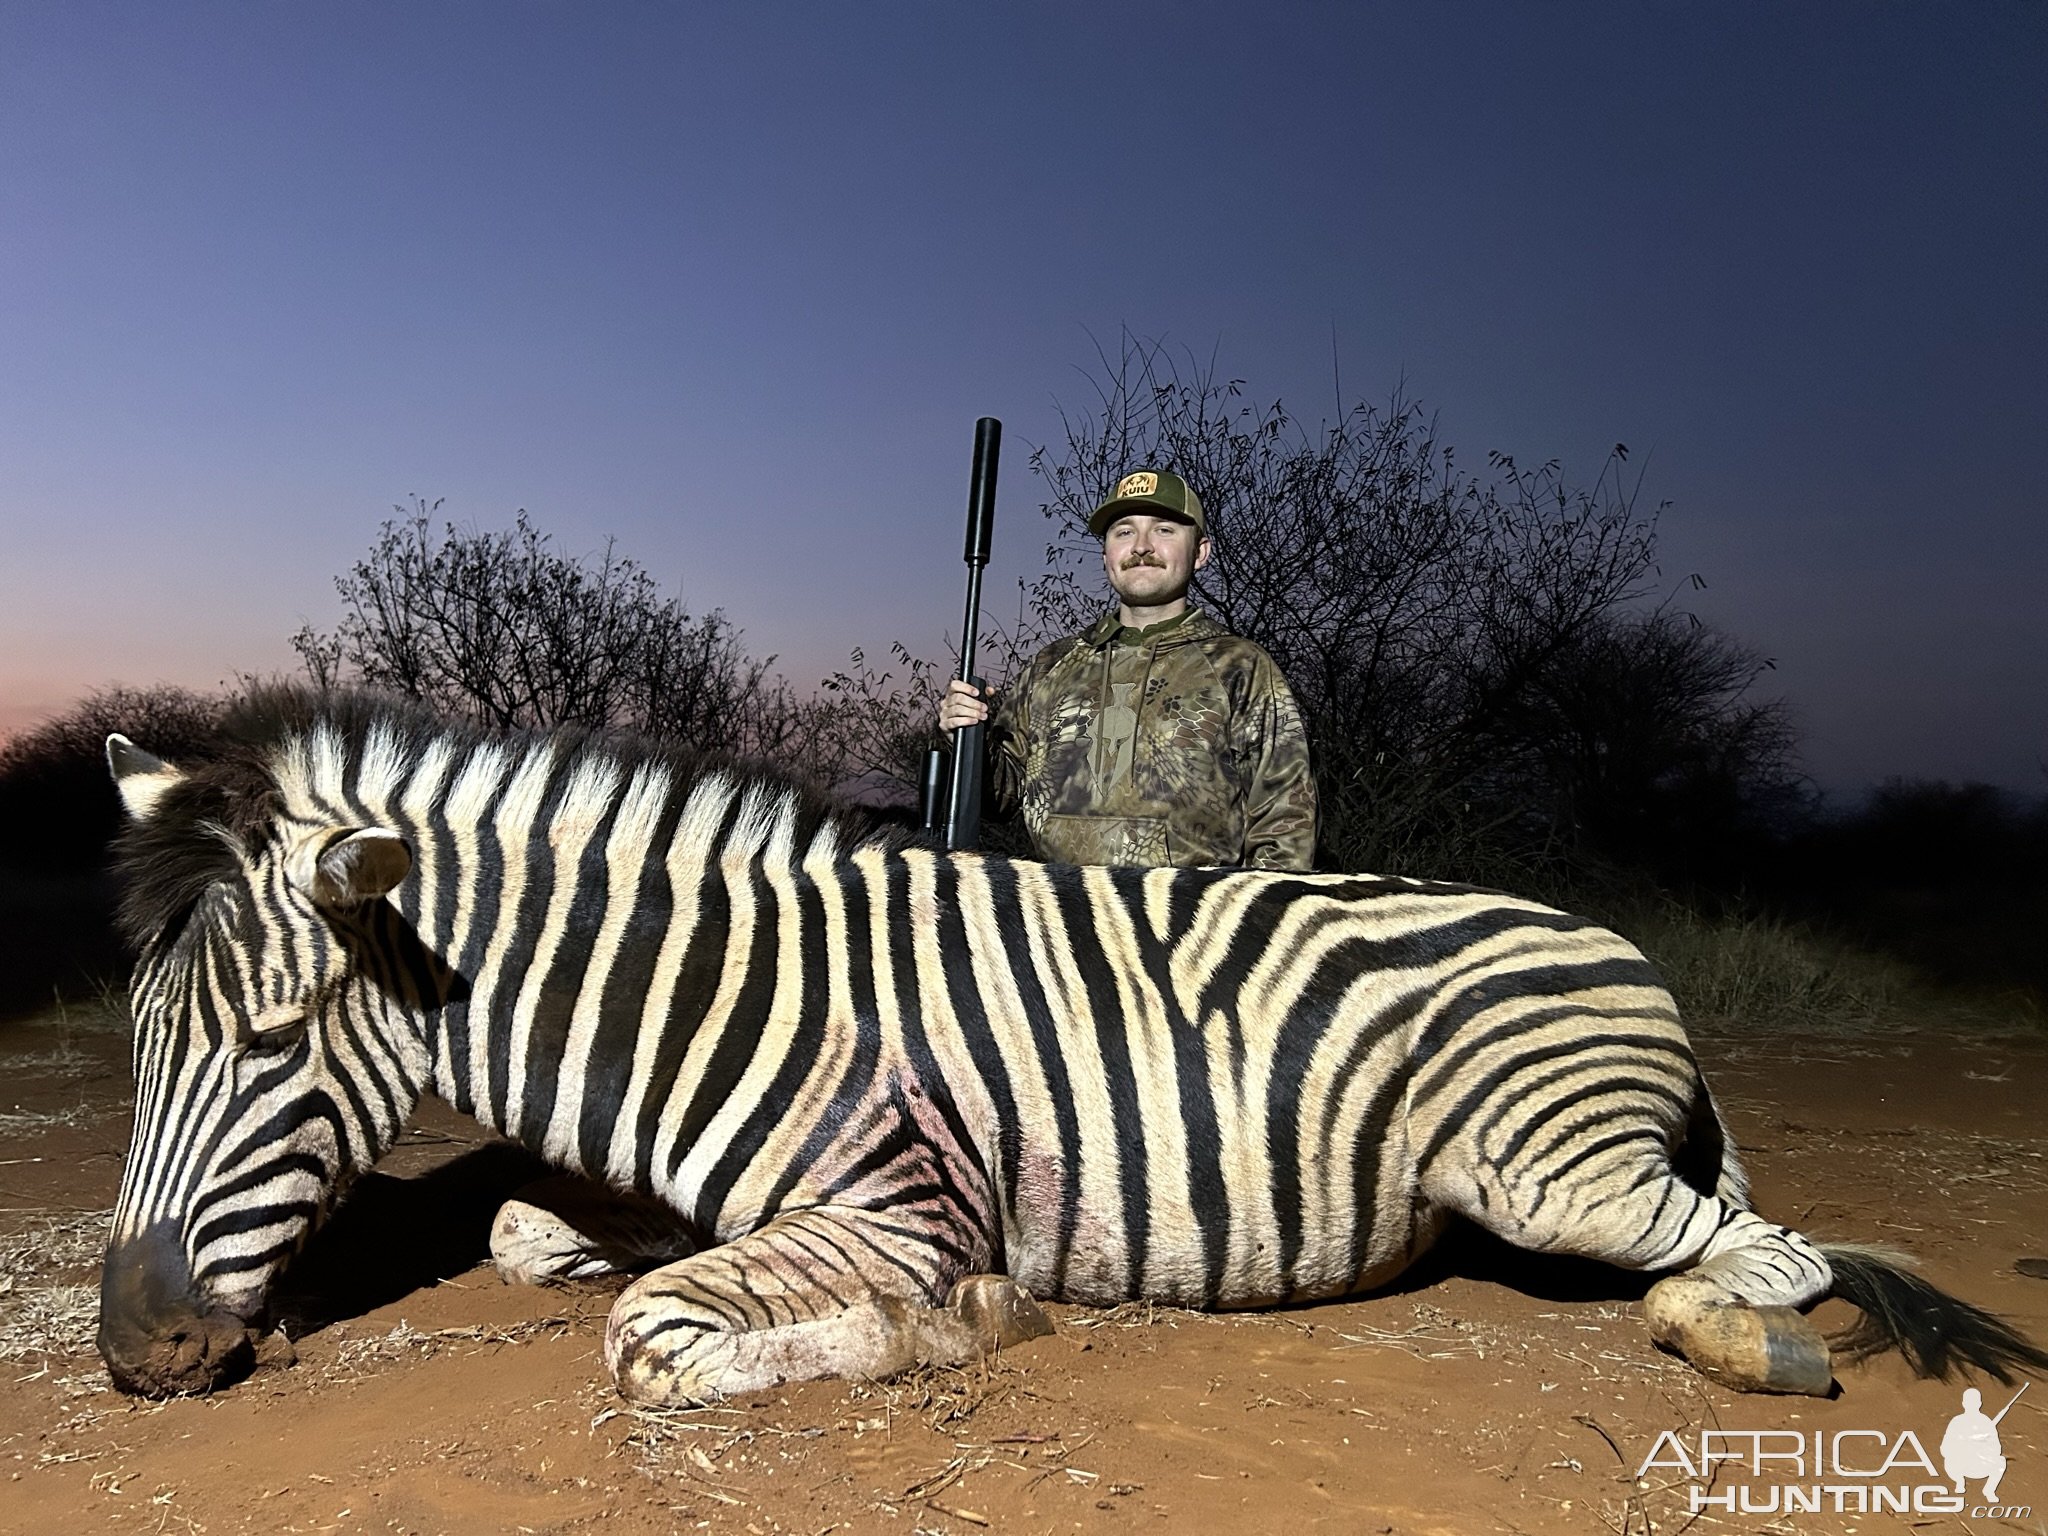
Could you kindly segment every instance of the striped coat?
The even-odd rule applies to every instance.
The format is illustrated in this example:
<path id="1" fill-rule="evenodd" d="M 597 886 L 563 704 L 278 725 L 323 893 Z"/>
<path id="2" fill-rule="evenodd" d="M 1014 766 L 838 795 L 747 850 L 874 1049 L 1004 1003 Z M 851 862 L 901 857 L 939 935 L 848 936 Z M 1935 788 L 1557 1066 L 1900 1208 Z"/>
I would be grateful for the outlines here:
<path id="1" fill-rule="evenodd" d="M 1499 893 L 1392 878 L 1064 867 L 934 851 L 817 804 L 786 784 L 657 752 L 562 735 L 494 740 L 371 702 L 273 701 L 240 755 L 185 774 L 116 739 L 113 767 L 131 812 L 129 922 L 137 940 L 138 1122 L 108 1261 L 102 1345 L 118 1381 L 175 1391 L 228 1374 L 276 1276 L 338 1188 L 391 1144 L 424 1090 L 673 1221 L 666 1259 L 619 1298 L 606 1346 L 619 1385 L 638 1398 L 686 1402 L 805 1374 L 873 1374 L 1024 1338 L 1048 1326 L 1030 1298 L 1242 1307 L 1354 1293 L 1394 1276 L 1456 1214 L 1527 1247 L 1693 1273 L 1681 1308 L 1800 1305 L 1837 1283 L 1828 1256 L 1752 1212 L 1669 997 L 1640 953 L 1599 926 Z M 602 1211 L 541 1202 L 500 1219 L 507 1243 L 563 1258 L 499 1257 L 524 1273 L 586 1273 L 620 1246 Z M 216 1342 L 197 1365 L 159 1370 L 165 1290 L 196 1299 L 179 1326 Z"/>

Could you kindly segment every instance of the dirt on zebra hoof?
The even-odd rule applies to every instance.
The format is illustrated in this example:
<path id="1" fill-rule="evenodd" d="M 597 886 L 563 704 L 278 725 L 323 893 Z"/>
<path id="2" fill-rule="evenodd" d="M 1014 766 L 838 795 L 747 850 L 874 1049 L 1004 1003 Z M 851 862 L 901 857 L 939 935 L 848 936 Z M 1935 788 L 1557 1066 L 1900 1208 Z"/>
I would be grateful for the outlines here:
<path id="1" fill-rule="evenodd" d="M 1755 1306 L 1709 1297 L 1713 1288 L 1680 1279 L 1662 1281 L 1645 1296 L 1644 1309 L 1654 1341 L 1679 1354 L 1707 1376 L 1734 1390 L 1827 1397 L 1834 1386 L 1830 1352 L 1824 1336 L 1798 1309 L 1782 1306 Z"/>
<path id="2" fill-rule="evenodd" d="M 2048 1279 L 2048 1258 L 2036 1257 L 2023 1257 L 2015 1261 L 2013 1268 L 2018 1274 L 2039 1279 Z"/>
<path id="3" fill-rule="evenodd" d="M 1029 1293 L 1006 1276 L 985 1274 L 966 1277 L 955 1285 L 948 1304 L 958 1312 L 987 1347 L 1009 1348 L 1035 1338 L 1048 1336 L 1056 1332 L 1052 1321 Z"/>

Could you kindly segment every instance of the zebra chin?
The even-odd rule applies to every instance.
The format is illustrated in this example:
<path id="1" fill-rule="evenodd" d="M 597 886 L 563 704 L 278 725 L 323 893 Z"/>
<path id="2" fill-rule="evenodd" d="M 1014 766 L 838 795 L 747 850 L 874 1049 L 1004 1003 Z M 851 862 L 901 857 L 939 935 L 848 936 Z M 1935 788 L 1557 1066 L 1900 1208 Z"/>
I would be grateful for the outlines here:
<path id="1" fill-rule="evenodd" d="M 98 1347 L 115 1385 L 124 1392 L 150 1398 L 204 1393 L 226 1387 L 248 1375 L 255 1365 L 259 1328 L 235 1312 L 202 1298 L 187 1265 L 177 1230 L 166 1222 L 125 1241 L 110 1244 L 103 1266 Z"/>

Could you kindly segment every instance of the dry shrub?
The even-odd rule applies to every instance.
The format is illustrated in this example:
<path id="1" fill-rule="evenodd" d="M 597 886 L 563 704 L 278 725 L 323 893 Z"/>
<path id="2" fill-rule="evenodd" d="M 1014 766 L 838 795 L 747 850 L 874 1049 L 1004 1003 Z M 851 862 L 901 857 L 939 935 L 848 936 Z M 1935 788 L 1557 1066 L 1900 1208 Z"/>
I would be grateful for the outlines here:
<path id="1" fill-rule="evenodd" d="M 1674 901 L 1647 903 L 1613 921 L 1659 967 L 1692 1028 L 1701 1033 L 1770 1033 L 1849 1034 L 1938 1026 L 1975 1031 L 2041 1028 L 2039 1010 L 2017 993 L 1991 994 L 1938 986 L 1891 954 L 1864 948 L 1816 926 L 1753 913 L 1710 916 Z"/>

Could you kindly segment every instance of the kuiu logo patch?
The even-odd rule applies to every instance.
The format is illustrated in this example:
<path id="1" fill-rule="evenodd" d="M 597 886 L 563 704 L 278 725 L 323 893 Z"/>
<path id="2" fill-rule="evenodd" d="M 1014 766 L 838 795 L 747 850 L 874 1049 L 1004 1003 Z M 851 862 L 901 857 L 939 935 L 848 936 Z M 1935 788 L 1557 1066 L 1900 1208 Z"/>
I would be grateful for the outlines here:
<path id="1" fill-rule="evenodd" d="M 1151 495 L 1156 492 L 1158 484 L 1158 475 L 1153 472 L 1135 472 L 1123 478 L 1117 485 L 1115 495 L 1118 497 Z"/>

